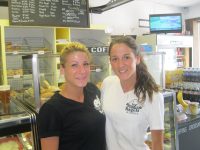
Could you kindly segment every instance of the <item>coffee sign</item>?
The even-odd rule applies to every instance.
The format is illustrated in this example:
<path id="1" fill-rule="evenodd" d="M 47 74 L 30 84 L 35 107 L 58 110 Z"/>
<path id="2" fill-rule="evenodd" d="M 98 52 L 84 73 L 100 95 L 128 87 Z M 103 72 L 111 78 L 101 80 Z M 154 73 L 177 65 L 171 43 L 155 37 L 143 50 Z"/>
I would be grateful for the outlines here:
<path id="1" fill-rule="evenodd" d="M 107 53 L 108 51 L 108 47 L 90 47 L 88 48 L 91 53 Z"/>

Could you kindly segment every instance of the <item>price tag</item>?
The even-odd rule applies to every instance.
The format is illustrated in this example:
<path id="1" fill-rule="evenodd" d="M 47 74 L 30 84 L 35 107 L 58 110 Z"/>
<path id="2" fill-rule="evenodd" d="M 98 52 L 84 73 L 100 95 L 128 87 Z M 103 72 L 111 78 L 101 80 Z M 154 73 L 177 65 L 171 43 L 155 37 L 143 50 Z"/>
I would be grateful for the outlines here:
<path id="1" fill-rule="evenodd" d="M 13 51 L 13 54 L 16 55 L 18 54 L 18 51 Z"/>
<path id="2" fill-rule="evenodd" d="M 20 75 L 14 75 L 13 78 L 20 78 Z"/>
<path id="3" fill-rule="evenodd" d="M 38 51 L 38 54 L 42 55 L 43 53 L 44 55 L 44 51 Z"/>

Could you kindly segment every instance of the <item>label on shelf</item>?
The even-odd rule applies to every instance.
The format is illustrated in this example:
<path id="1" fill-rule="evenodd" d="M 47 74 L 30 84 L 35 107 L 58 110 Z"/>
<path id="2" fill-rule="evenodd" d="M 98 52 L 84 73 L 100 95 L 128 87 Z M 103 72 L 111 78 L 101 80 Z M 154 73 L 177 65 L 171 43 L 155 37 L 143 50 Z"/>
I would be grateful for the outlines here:
<path id="1" fill-rule="evenodd" d="M 66 39 L 57 39 L 56 42 L 58 44 L 65 44 L 69 41 Z"/>
<path id="2" fill-rule="evenodd" d="M 21 75 L 13 75 L 13 78 L 20 78 Z"/>
<path id="3" fill-rule="evenodd" d="M 13 51 L 13 54 L 16 55 L 18 54 L 18 51 Z"/>
<path id="4" fill-rule="evenodd" d="M 38 51 L 38 54 L 42 54 L 40 55 L 44 54 L 44 51 Z"/>

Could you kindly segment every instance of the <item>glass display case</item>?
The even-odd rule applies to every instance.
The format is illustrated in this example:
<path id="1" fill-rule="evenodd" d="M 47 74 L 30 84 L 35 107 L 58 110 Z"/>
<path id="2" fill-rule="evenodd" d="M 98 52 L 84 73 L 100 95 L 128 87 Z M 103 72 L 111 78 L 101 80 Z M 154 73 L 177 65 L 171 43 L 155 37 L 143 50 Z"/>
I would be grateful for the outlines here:
<path id="1" fill-rule="evenodd" d="M 5 107 L 1 104 L 0 125 L 0 141 L 0 149 L 11 142 L 17 147 L 19 147 L 15 149 L 24 150 L 40 150 L 40 143 L 37 128 L 37 119 L 36 117 L 40 107 L 47 100 L 53 95 L 55 91 L 59 89 L 57 85 L 57 79 L 59 78 L 57 72 L 57 65 L 58 55 L 48 54 L 34 54 L 30 55 L 25 55 L 21 56 L 22 61 L 21 63 L 23 71 L 23 75 L 20 82 L 17 83 L 20 85 L 14 85 L 21 88 L 11 88 L 11 94 L 10 103 Z M 11 150 L 15 150 L 12 147 Z"/>
<path id="2" fill-rule="evenodd" d="M 44 28 L 38 29 L 40 28 L 25 28 L 17 27 L 19 28 L 13 27 L 5 27 L 5 36 L 4 34 L 5 40 L 5 52 L 6 60 L 5 58 L 6 70 L 6 77 L 8 84 L 12 86 L 10 87 L 14 90 L 19 90 L 23 88 L 23 84 L 22 83 L 26 80 L 30 82 L 31 82 L 31 76 L 28 76 L 28 74 L 26 70 L 24 70 L 24 63 L 22 59 L 23 56 L 34 54 L 42 54 L 53 53 L 53 49 L 49 41 L 48 36 L 46 32 L 50 32 L 52 30 L 50 29 Z"/>
<path id="3" fill-rule="evenodd" d="M 143 52 L 143 57 L 146 64 L 148 68 L 148 70 L 151 74 L 155 80 L 158 85 L 163 89 L 165 89 L 165 70 L 164 66 L 165 60 L 165 53 L 161 52 L 145 52 L 144 54 Z"/>
<path id="4" fill-rule="evenodd" d="M 179 150 L 179 145 L 177 131 L 178 127 L 177 126 L 175 114 L 176 114 L 176 104 L 175 93 L 173 91 L 165 90 L 163 91 L 164 101 L 164 110 L 165 108 L 164 115 L 164 129 L 165 127 L 164 134 L 164 150 Z M 148 132 L 145 143 L 151 148 L 151 137 L 149 133 Z"/>
<path id="5" fill-rule="evenodd" d="M 2 106 L 3 104 L 0 105 L 0 149 L 17 150 L 38 150 L 40 149 L 40 145 L 37 138 L 35 138 L 39 135 L 37 135 L 36 116 L 35 114 L 29 111 L 22 105 L 16 101 L 11 100 L 9 104 L 5 107 Z"/>
<path id="6" fill-rule="evenodd" d="M 164 122 L 165 122 L 164 125 L 165 129 L 164 134 L 164 150 L 179 150 L 179 146 L 178 139 L 177 131 L 178 127 L 176 121 L 176 99 L 175 95 L 176 96 L 175 92 L 171 91 L 165 91 L 163 92 L 164 100 L 164 105 L 165 109 Z"/>
<path id="7" fill-rule="evenodd" d="M 22 84 L 22 88 L 19 90 L 14 90 L 15 94 L 13 97 L 15 100 L 19 101 L 28 107 L 33 111 L 34 111 L 38 112 L 41 105 L 46 101 L 53 95 L 55 91 L 59 90 L 58 86 L 58 82 L 59 75 L 57 71 L 58 70 L 58 66 L 57 62 L 59 58 L 59 55 L 51 54 L 34 54 L 30 55 L 22 56 L 22 63 L 24 75 L 20 84 Z M 25 77 L 28 76 L 28 78 Z"/>

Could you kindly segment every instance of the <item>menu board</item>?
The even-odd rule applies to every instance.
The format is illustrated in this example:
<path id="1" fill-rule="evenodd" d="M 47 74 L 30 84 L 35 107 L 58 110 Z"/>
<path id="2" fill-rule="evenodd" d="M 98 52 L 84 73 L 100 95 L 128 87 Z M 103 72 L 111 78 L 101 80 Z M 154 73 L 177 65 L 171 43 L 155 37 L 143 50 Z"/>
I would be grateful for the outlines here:
<path id="1" fill-rule="evenodd" d="M 88 0 L 9 0 L 8 2 L 9 8 L 9 15 L 10 25 L 32 26 L 56 26 L 77 27 L 89 27 L 89 13 Z"/>

